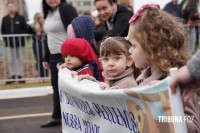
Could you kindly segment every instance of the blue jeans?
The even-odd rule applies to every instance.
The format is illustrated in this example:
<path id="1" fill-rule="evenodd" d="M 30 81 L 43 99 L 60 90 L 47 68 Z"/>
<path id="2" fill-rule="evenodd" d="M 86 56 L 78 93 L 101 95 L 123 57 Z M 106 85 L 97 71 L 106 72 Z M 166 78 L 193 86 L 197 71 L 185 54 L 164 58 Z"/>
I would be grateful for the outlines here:
<path id="1" fill-rule="evenodd" d="M 7 50 L 8 57 L 9 67 L 9 73 L 10 77 L 13 76 L 17 75 L 19 76 L 23 76 L 24 64 L 23 65 L 24 61 L 24 57 L 25 49 L 23 46 L 19 47 L 9 47 L 8 45 Z"/>
<path id="2" fill-rule="evenodd" d="M 41 39 L 33 39 L 33 51 L 36 61 L 36 68 L 39 74 L 39 77 L 47 77 L 48 75 L 48 74 L 47 70 L 44 69 L 42 64 L 43 60 L 44 52 L 44 44 L 45 46 L 44 41 L 43 43 Z"/>

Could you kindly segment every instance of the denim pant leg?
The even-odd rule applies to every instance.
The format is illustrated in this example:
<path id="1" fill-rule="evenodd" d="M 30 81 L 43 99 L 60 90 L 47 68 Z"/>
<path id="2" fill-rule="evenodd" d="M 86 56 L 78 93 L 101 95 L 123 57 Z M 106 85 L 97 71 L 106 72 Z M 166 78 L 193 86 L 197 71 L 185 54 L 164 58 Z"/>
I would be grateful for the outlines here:
<path id="1" fill-rule="evenodd" d="M 17 66 L 16 64 L 17 70 L 17 75 L 19 76 L 23 76 L 24 66 L 24 58 L 25 48 L 23 47 L 17 47 L 16 49 L 16 53 L 17 63 L 16 61 Z"/>
<path id="2" fill-rule="evenodd" d="M 13 47 L 9 47 L 8 45 L 7 50 L 8 61 L 9 69 L 9 77 L 16 75 L 16 70 L 15 72 L 16 67 L 15 63 L 16 59 L 16 49 Z"/>

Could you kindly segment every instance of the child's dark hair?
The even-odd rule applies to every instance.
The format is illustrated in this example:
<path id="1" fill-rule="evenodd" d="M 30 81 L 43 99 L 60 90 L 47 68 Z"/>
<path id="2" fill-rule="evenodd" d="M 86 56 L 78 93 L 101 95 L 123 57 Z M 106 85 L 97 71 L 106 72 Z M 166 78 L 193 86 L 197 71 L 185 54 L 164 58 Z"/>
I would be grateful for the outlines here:
<path id="1" fill-rule="evenodd" d="M 127 57 L 130 56 L 129 50 L 131 46 L 131 45 L 125 38 L 121 37 L 108 37 L 108 38 L 104 40 L 101 44 L 100 49 L 100 57 L 105 56 L 107 56 L 113 54 L 119 55 L 123 54 Z"/>
<path id="2" fill-rule="evenodd" d="M 100 49 L 100 57 L 108 56 L 113 54 L 115 55 L 119 55 L 124 54 L 127 58 L 130 57 L 131 53 L 130 55 L 129 50 L 131 47 L 131 45 L 129 41 L 128 41 L 123 37 L 108 37 L 108 38 L 104 40 L 101 44 Z M 134 68 L 134 74 L 135 78 L 140 74 L 140 70 L 135 67 L 134 63 L 133 62 L 132 68 Z"/>

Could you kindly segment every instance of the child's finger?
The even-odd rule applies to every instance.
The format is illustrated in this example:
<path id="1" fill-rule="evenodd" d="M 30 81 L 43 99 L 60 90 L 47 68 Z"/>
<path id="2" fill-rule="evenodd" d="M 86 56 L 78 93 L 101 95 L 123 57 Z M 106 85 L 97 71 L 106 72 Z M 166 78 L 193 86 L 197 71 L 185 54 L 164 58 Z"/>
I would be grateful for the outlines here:
<path id="1" fill-rule="evenodd" d="M 75 76 L 77 75 L 77 72 L 73 71 L 71 71 L 71 75 L 73 79 L 74 77 Z"/>
<path id="2" fill-rule="evenodd" d="M 79 75 L 78 77 L 78 81 L 80 81 L 84 79 L 87 79 L 87 75 Z"/>

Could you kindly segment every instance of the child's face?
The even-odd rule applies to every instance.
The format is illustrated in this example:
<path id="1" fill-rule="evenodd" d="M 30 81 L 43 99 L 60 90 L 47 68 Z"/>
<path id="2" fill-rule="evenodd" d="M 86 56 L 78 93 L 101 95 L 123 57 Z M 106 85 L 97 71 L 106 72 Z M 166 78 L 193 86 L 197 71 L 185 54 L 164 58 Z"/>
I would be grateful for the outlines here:
<path id="1" fill-rule="evenodd" d="M 42 16 L 41 15 L 38 19 L 39 23 L 42 24 L 44 23 L 44 17 Z"/>
<path id="2" fill-rule="evenodd" d="M 67 55 L 66 55 L 64 59 L 65 61 L 66 67 L 71 70 L 75 69 L 81 66 L 83 63 L 79 58 L 73 56 Z"/>
<path id="3" fill-rule="evenodd" d="M 149 61 L 147 59 L 147 55 L 144 50 L 141 46 L 139 42 L 130 35 L 128 35 L 129 41 L 131 44 L 132 45 L 130 49 L 129 50 L 130 54 L 131 52 L 131 58 L 132 58 L 134 62 L 136 67 L 139 68 L 144 68 L 148 66 L 149 66 Z"/>
<path id="4" fill-rule="evenodd" d="M 124 54 L 119 55 L 115 55 L 111 54 L 112 55 L 106 56 L 101 57 L 101 61 L 103 68 L 103 69 L 107 76 L 111 77 L 115 77 L 121 74 L 126 70 L 127 66 L 129 67 L 131 66 L 133 62 L 131 58 L 127 58 Z"/>

